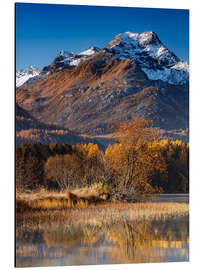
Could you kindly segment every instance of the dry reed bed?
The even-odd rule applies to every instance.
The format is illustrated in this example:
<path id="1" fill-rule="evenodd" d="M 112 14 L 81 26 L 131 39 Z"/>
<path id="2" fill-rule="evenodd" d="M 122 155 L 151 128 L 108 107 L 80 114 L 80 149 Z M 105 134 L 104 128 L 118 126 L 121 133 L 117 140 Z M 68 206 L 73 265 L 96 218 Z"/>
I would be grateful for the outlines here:
<path id="1" fill-rule="evenodd" d="M 39 191 L 35 191 L 19 192 L 17 190 L 16 195 L 16 200 L 30 200 L 43 199 L 51 197 L 54 198 L 58 199 L 62 198 L 66 198 L 67 196 L 67 192 L 61 191 L 62 192 L 48 191 L 44 189 L 40 189 Z"/>
<path id="2" fill-rule="evenodd" d="M 35 211 L 31 210 L 24 213 L 17 213 L 17 226 L 23 224 L 30 225 L 30 226 L 43 224 L 50 223 L 58 225 L 59 224 L 66 224 L 67 226 L 79 224 L 84 224 L 95 225 L 107 223 L 116 223 L 121 222 L 126 220 L 131 221 L 136 221 L 165 220 L 169 218 L 176 218 L 186 216 L 188 216 L 189 212 L 189 205 L 185 203 L 152 203 L 154 202 L 146 203 L 110 203 L 106 202 L 106 203 L 94 205 L 90 205 L 82 209 L 78 208 L 55 210 L 50 210 L 42 211 L 44 210 Z"/>
<path id="3" fill-rule="evenodd" d="M 16 201 L 17 213 L 16 211 L 17 224 L 22 223 L 38 224 L 50 222 L 58 224 L 59 223 L 66 223 L 67 225 L 84 223 L 85 224 L 96 224 L 102 222 L 113 223 L 127 220 L 132 221 L 140 220 L 165 219 L 172 217 L 173 218 L 189 215 L 189 207 L 188 203 L 164 202 L 140 202 L 134 203 L 112 202 L 105 201 L 97 202 L 81 199 L 80 196 L 85 197 L 97 196 L 97 191 L 98 190 L 87 188 L 70 191 L 78 197 L 74 203 L 67 198 L 67 192 L 52 192 L 44 190 L 41 190 L 37 192 L 21 193 L 16 193 Z"/>
<path id="4" fill-rule="evenodd" d="M 38 191 L 22 192 L 16 192 L 16 200 L 27 200 L 31 201 L 34 200 L 50 198 L 55 199 L 67 199 L 67 192 L 69 191 L 79 197 L 82 196 L 80 197 L 98 196 L 99 194 L 97 188 L 93 187 L 85 187 L 83 188 L 78 189 L 63 191 L 49 191 L 45 189 L 41 189 Z"/>
<path id="5" fill-rule="evenodd" d="M 38 191 L 32 192 L 16 192 L 16 208 L 17 212 L 23 212 L 33 210 L 58 210 L 74 208 L 86 208 L 88 205 L 98 203 L 104 202 L 107 198 L 107 194 L 103 193 L 103 189 L 102 191 L 100 186 L 94 185 L 90 187 L 79 188 L 81 189 L 68 190 L 61 192 L 56 192 L 52 191 L 52 192 L 42 189 Z"/>

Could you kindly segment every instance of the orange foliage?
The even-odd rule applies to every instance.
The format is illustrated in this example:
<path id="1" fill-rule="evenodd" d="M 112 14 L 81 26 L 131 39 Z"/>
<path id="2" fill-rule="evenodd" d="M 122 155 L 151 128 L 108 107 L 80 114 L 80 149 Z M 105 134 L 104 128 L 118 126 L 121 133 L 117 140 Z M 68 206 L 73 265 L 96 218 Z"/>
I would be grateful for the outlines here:
<path id="1" fill-rule="evenodd" d="M 105 153 L 105 157 L 108 164 L 113 169 L 115 174 L 119 179 L 119 184 L 134 190 L 139 193 L 150 193 L 158 190 L 152 188 L 151 183 L 152 179 L 155 174 L 164 174 L 166 171 L 166 164 L 164 158 L 161 156 L 160 147 L 159 145 L 152 147 L 152 143 L 156 135 L 153 128 L 151 128 L 151 121 L 146 120 L 142 118 L 132 118 L 134 119 L 124 122 L 117 126 L 119 137 L 120 144 L 116 144 L 107 148 Z"/>

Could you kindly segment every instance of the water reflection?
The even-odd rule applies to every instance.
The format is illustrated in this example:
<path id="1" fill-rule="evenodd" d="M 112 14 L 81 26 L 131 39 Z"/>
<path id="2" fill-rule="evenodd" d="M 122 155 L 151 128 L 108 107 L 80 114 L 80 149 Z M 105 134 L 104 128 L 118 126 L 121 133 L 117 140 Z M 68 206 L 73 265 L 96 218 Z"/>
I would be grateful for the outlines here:
<path id="1" fill-rule="evenodd" d="M 120 222 L 114 223 L 108 223 L 103 220 L 99 220 L 93 225 L 89 224 L 70 225 L 60 224 L 44 225 L 29 227 L 17 227 L 16 256 L 16 261 L 17 267 L 71 265 L 127 263 L 156 262 L 179 261 L 188 261 L 189 251 L 188 228 L 188 216 L 174 219 L 170 218 L 164 220 L 140 221 L 129 221 L 124 219 Z"/>

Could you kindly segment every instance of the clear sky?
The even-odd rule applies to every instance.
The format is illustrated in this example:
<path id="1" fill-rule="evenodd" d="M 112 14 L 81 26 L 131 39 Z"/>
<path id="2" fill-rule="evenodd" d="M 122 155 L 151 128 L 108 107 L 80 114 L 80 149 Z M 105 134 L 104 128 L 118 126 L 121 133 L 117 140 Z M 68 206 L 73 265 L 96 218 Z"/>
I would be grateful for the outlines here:
<path id="1" fill-rule="evenodd" d="M 180 58 L 183 60 L 189 60 L 189 10 L 165 9 L 135 8 L 113 7 L 80 6 L 72 5 L 40 4 L 32 4 L 16 3 L 16 70 L 24 69 L 31 65 L 41 68 L 51 63 L 61 49 L 77 53 L 91 46 L 96 46 L 100 48 L 105 47 L 108 43 L 116 34 L 127 31 L 139 33 L 146 31 L 153 31 L 157 33 L 161 41 Z"/>

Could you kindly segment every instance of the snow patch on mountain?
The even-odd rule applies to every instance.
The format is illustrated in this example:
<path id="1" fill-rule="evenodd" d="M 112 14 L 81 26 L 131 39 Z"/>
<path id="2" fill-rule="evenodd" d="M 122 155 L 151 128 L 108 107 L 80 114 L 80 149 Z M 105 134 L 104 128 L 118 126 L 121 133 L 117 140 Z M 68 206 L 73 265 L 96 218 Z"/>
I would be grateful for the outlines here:
<path id="1" fill-rule="evenodd" d="M 164 67 L 161 69 L 154 69 L 142 68 L 142 69 L 146 74 L 150 80 L 161 80 L 168 83 L 176 85 L 181 85 L 187 83 L 189 79 L 189 66 L 183 62 L 180 61 L 175 65 L 169 68 L 165 67 Z"/>
<path id="2" fill-rule="evenodd" d="M 70 53 L 71 52 L 61 50 L 58 57 L 60 60 L 59 59 L 58 63 L 64 63 L 65 65 L 76 66 L 83 60 L 85 60 L 90 56 L 94 54 L 100 50 L 99 48 L 93 46 L 83 51 L 78 54 Z"/>
<path id="3" fill-rule="evenodd" d="M 16 87 L 20 87 L 21 86 L 31 78 L 38 76 L 40 74 L 40 70 L 39 70 L 35 67 L 31 66 L 27 69 L 25 70 L 21 70 L 17 72 L 16 73 Z"/>
<path id="4" fill-rule="evenodd" d="M 84 51 L 79 53 L 79 55 L 87 56 L 87 57 L 92 55 L 99 51 L 100 49 L 96 47 L 92 46 L 90 47 Z"/>
<path id="5" fill-rule="evenodd" d="M 189 63 L 187 61 L 183 62 L 179 61 L 181 62 L 179 62 L 175 65 L 170 68 L 172 68 L 178 70 L 183 70 L 189 72 Z"/>

